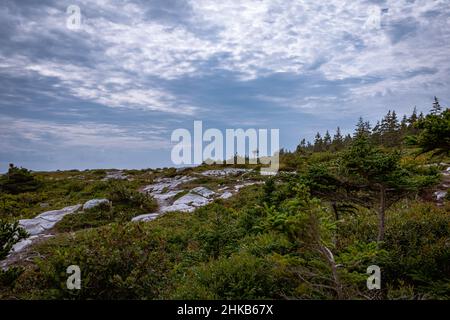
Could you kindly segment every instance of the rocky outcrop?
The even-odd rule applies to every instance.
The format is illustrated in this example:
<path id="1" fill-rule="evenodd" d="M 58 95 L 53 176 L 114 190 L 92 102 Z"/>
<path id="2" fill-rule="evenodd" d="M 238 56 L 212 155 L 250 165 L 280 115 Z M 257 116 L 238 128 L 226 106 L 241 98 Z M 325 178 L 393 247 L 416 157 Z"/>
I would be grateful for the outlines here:
<path id="1" fill-rule="evenodd" d="M 23 219 L 19 220 L 19 225 L 26 230 L 29 235 L 29 237 L 15 244 L 12 249 L 10 254 L 20 252 L 35 242 L 44 238 L 52 237 L 53 235 L 49 234 L 49 231 L 60 221 L 67 215 L 75 213 L 81 209 L 85 210 L 93 208 L 104 203 L 110 203 L 109 199 L 93 199 L 88 201 L 83 205 L 79 204 L 72 206 L 70 206 L 57 210 L 46 211 L 31 219 Z"/>
<path id="2" fill-rule="evenodd" d="M 103 179 L 104 181 L 111 180 L 124 180 L 128 179 L 128 176 L 123 173 L 123 171 L 111 171 L 106 173 L 106 177 Z"/>
<path id="3" fill-rule="evenodd" d="M 230 168 L 229 168 L 224 168 L 226 169 L 218 170 L 208 170 L 201 173 L 202 175 L 207 176 L 220 176 L 237 175 L 249 172 L 252 170 L 248 169 Z"/>
<path id="4" fill-rule="evenodd" d="M 151 195 L 164 193 L 165 189 L 167 191 L 172 191 L 181 184 L 191 181 L 196 179 L 194 177 L 184 176 L 178 176 L 174 178 L 163 178 L 157 179 L 155 183 L 144 188 L 143 191 L 146 192 L 150 193 Z"/>
<path id="5" fill-rule="evenodd" d="M 102 204 L 106 204 L 109 205 L 110 203 L 111 202 L 107 199 L 94 199 L 87 201 L 83 206 L 83 210 L 88 210 L 96 207 Z"/>
<path id="6" fill-rule="evenodd" d="M 216 194 L 215 192 L 208 189 L 208 188 L 203 187 L 199 186 L 201 187 L 197 187 L 191 190 L 191 193 L 195 193 L 207 198 L 209 198 L 215 195 Z"/>
<path id="7" fill-rule="evenodd" d="M 262 184 L 263 182 L 261 181 L 257 181 L 259 182 L 249 182 L 241 184 L 234 186 L 235 191 L 238 192 L 241 188 L 249 186 L 258 184 Z"/>
<path id="8" fill-rule="evenodd" d="M 58 210 L 54 210 L 45 212 L 39 215 L 32 219 L 25 219 L 19 220 L 19 225 L 25 229 L 30 235 L 37 235 L 43 233 L 52 228 L 66 215 L 74 213 L 80 209 L 82 205 L 78 204 L 78 205 L 71 206 Z"/>
<path id="9" fill-rule="evenodd" d="M 187 205 L 195 207 L 200 207 L 206 205 L 212 201 L 212 199 L 209 199 L 200 195 L 198 195 L 193 193 L 189 193 L 174 201 L 173 205 Z"/>
<path id="10" fill-rule="evenodd" d="M 20 241 L 14 245 L 10 253 L 10 255 L 21 251 L 38 240 L 44 238 L 50 237 L 53 235 L 48 234 L 49 230 L 53 228 L 64 216 L 77 212 L 83 205 L 79 204 L 77 205 L 71 206 L 58 210 L 54 210 L 45 212 L 40 214 L 34 218 L 30 219 L 25 219 L 19 220 L 19 225 L 27 231 L 30 236 L 27 238 Z"/>
<path id="11" fill-rule="evenodd" d="M 163 201 L 168 200 L 174 197 L 180 193 L 184 191 L 185 190 L 175 190 L 162 194 L 156 193 L 152 193 L 153 198 L 154 198 L 159 202 Z"/>
<path id="12" fill-rule="evenodd" d="M 179 211 L 182 212 L 188 212 L 186 213 L 193 212 L 195 209 L 195 207 L 185 204 L 175 204 L 173 205 L 167 206 L 160 209 L 161 214 L 162 213 Z"/>
<path id="13" fill-rule="evenodd" d="M 132 221 L 136 222 L 137 221 L 141 221 L 146 222 L 151 221 L 157 218 L 160 215 L 157 213 L 153 213 L 151 214 L 146 214 L 138 216 L 133 218 Z"/>
<path id="14" fill-rule="evenodd" d="M 177 189 L 183 184 L 197 179 L 191 176 L 178 176 L 173 178 L 161 178 L 155 181 L 155 183 L 145 187 L 141 190 L 147 193 L 154 197 L 158 202 L 159 206 L 158 212 L 151 213 L 135 217 L 131 221 L 149 221 L 153 220 L 162 214 L 176 211 L 188 213 L 194 211 L 198 208 L 206 205 L 218 198 L 223 199 L 227 199 L 231 197 L 243 187 L 249 186 L 260 182 L 249 181 L 235 186 L 233 191 L 226 186 L 214 191 L 202 186 L 195 187 L 186 194 L 177 199 L 173 199 L 181 192 L 185 192 L 185 189 Z M 214 177 L 221 177 L 231 175 L 237 175 L 251 171 L 247 169 L 226 168 L 221 170 L 210 170 L 202 172 L 199 175 Z"/>
<path id="15" fill-rule="evenodd" d="M 227 199 L 233 196 L 233 194 L 231 192 L 227 191 L 223 193 L 220 197 L 222 199 Z"/>

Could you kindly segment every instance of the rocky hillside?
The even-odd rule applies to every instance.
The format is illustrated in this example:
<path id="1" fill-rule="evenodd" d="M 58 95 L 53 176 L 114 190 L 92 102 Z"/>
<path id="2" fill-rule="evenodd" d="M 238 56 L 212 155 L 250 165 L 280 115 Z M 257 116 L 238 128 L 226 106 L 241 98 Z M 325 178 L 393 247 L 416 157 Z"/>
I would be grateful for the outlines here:
<path id="1" fill-rule="evenodd" d="M 197 208 L 207 205 L 217 199 L 228 199 L 237 193 L 243 187 L 262 183 L 261 177 L 251 169 L 225 168 L 226 169 L 207 170 L 200 172 L 189 170 L 177 169 L 178 175 L 171 177 L 164 177 L 164 172 L 150 184 L 139 187 L 139 192 L 156 200 L 157 205 L 152 212 L 141 214 L 131 217 L 131 221 L 136 222 L 141 221 L 146 222 L 151 221 L 168 212 L 176 212 L 191 213 Z M 6 269 L 10 266 L 31 260 L 34 256 L 33 245 L 61 233 L 54 227 L 68 215 L 82 215 L 98 207 L 110 208 L 116 204 L 112 201 L 105 198 L 100 199 L 91 199 L 83 203 L 78 203 L 56 210 L 45 211 L 32 218 L 19 220 L 19 225 L 26 230 L 29 236 L 15 244 L 6 258 L 0 262 L 0 267 Z M 110 171 L 99 181 L 129 181 L 135 179 L 120 171 Z M 39 203 L 40 207 L 47 207 L 48 203 Z M 71 176 L 70 179 L 79 178 L 83 176 Z"/>
<path id="2" fill-rule="evenodd" d="M 276 177 L 260 176 L 258 168 L 224 166 L 171 169 L 112 171 L 98 170 L 33 173 L 33 191 L 2 194 L 2 219 L 11 222 L 17 221 L 28 235 L 15 244 L 1 262 L 0 281 L 0 298 L 87 299 L 96 298 L 125 299 L 190 299 L 231 298 L 235 299 L 284 298 L 319 299 L 323 298 L 406 299 L 450 297 L 447 274 L 450 270 L 450 223 L 448 189 L 450 166 L 445 163 L 426 163 L 420 158 L 413 160 L 406 155 L 402 160 L 403 165 L 415 175 L 413 187 L 420 183 L 429 187 L 387 194 L 388 200 L 395 198 L 386 209 L 386 226 L 383 242 L 378 239 L 377 197 L 371 198 L 371 190 L 357 190 L 339 176 L 333 176 L 335 160 L 346 155 L 316 155 L 303 163 L 298 172 L 279 172 Z M 374 264 L 382 266 L 385 287 L 380 292 L 368 291 L 365 285 L 367 267 Z M 72 264 L 81 268 L 83 287 L 73 292 L 66 287 L 66 270 Z"/>

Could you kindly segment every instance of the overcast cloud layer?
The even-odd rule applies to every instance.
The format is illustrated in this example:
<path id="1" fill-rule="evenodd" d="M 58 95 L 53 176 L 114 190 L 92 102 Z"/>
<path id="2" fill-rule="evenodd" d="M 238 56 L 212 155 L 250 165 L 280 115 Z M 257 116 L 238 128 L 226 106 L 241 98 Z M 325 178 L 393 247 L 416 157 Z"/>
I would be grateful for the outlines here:
<path id="1" fill-rule="evenodd" d="M 340 126 L 349 133 L 360 115 L 373 122 L 394 107 L 400 114 L 410 113 L 415 104 L 421 111 L 429 111 L 433 96 L 438 96 L 445 106 L 450 100 L 450 2 L 446 0 L 345 1 L 225 0 L 176 0 L 130 1 L 108 0 L 86 1 L 17 1 L 3 0 L 0 10 L 0 171 L 5 171 L 8 161 L 37 170 L 107 167 L 134 168 L 170 166 L 170 134 L 174 128 L 192 128 L 193 120 L 203 120 L 206 127 L 225 128 L 280 128 L 281 146 L 293 149 L 302 136 L 311 139 L 316 132 Z M 72 31 L 66 27 L 68 5 L 79 5 L 82 14 L 81 29 Z"/>

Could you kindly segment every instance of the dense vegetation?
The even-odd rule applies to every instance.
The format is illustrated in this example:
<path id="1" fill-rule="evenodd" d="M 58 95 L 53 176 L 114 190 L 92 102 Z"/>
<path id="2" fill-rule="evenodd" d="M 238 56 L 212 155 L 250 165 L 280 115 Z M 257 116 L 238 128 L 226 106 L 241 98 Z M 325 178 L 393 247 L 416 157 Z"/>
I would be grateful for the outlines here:
<path id="1" fill-rule="evenodd" d="M 66 216 L 55 228 L 61 232 L 58 236 L 36 245 L 34 249 L 38 254 L 33 263 L 27 263 L 0 274 L 0 298 L 129 299 L 267 299 L 450 299 L 450 205 L 447 198 L 439 207 L 430 196 L 440 180 L 441 163 L 449 161 L 450 109 L 442 110 L 437 99 L 431 112 L 425 116 L 414 113 L 399 123 L 395 111 L 391 111 L 373 128 L 361 118 L 353 136 L 342 137 L 339 128 L 333 138 L 327 131 L 323 139 L 319 133 L 313 145 L 302 141 L 296 151 L 281 151 L 281 166 L 284 171 L 275 177 L 259 177 L 265 184 L 243 188 L 238 195 L 226 200 L 219 200 L 190 214 L 176 212 L 166 214 L 151 222 L 143 223 L 127 222 L 135 215 L 148 212 L 156 206 L 153 200 L 139 193 L 138 189 L 158 177 L 176 175 L 174 169 L 129 171 L 132 181 L 101 181 L 104 171 L 37 173 L 32 175 L 39 185 L 32 191 L 26 187 L 19 192 L 2 191 L 0 202 L 0 217 L 8 224 L 22 217 L 31 217 L 42 211 L 40 204 L 47 201 L 49 208 L 57 208 L 94 197 L 105 197 L 112 200 L 112 207 L 102 207 L 77 215 Z M 66 290 L 66 267 L 75 264 L 82 269 L 82 290 Z M 382 289 L 369 291 L 366 286 L 367 268 L 376 264 L 382 269 Z M 190 183 L 209 186 L 215 179 L 226 185 L 226 178 L 205 178 Z M 203 170 L 209 166 L 201 166 L 190 170 Z"/>

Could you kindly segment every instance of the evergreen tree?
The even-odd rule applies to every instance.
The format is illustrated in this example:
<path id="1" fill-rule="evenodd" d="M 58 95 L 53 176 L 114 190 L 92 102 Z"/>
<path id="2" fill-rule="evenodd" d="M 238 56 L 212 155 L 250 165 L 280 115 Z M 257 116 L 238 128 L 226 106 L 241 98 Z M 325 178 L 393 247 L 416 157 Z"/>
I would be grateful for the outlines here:
<path id="1" fill-rule="evenodd" d="M 418 130 L 416 126 L 414 125 L 417 123 L 418 119 L 417 113 L 417 109 L 415 106 L 411 115 L 408 119 L 408 126 L 406 131 L 405 136 L 410 135 L 414 135 L 418 133 Z"/>
<path id="2" fill-rule="evenodd" d="M 382 134 L 388 132 L 390 120 L 391 118 L 391 110 L 388 111 L 388 112 L 383 118 L 381 122 L 381 130 Z"/>
<path id="3" fill-rule="evenodd" d="M 299 142 L 301 143 L 297 146 L 296 151 L 298 153 L 306 151 L 307 146 L 306 139 L 304 138 Z"/>
<path id="4" fill-rule="evenodd" d="M 415 106 L 413 110 L 413 112 L 409 118 L 408 120 L 408 124 L 410 128 L 416 123 L 418 119 L 417 112 L 417 107 Z"/>
<path id="5" fill-rule="evenodd" d="M 424 115 L 422 111 L 419 115 L 418 120 L 418 121 L 422 121 L 424 119 Z"/>
<path id="6" fill-rule="evenodd" d="M 400 128 L 402 132 L 405 132 L 407 130 L 408 126 L 408 119 L 406 115 L 404 115 L 400 124 Z"/>
<path id="7" fill-rule="evenodd" d="M 330 147 L 332 142 L 331 137 L 331 136 L 328 130 L 327 130 L 324 136 L 323 141 L 323 146 L 325 150 L 329 150 Z"/>
<path id="8" fill-rule="evenodd" d="M 380 121 L 377 121 L 377 122 L 372 131 L 371 137 L 372 142 L 376 144 L 381 144 L 381 140 L 382 134 Z"/>
<path id="9" fill-rule="evenodd" d="M 364 136 L 366 137 L 370 136 L 371 131 L 370 128 L 371 127 L 369 122 L 368 121 L 364 121 L 362 117 L 360 117 L 356 126 L 356 129 L 354 133 L 354 138 L 359 138 Z"/>
<path id="10" fill-rule="evenodd" d="M 307 139 L 303 138 L 300 143 L 300 147 L 303 148 L 307 147 L 306 146 L 306 140 Z"/>
<path id="11" fill-rule="evenodd" d="M 392 111 L 392 112 L 390 121 L 389 126 L 390 131 L 393 132 L 397 131 L 400 127 L 400 125 L 395 110 Z"/>
<path id="12" fill-rule="evenodd" d="M 370 136 L 372 128 L 371 129 L 371 125 L 369 121 L 365 121 L 364 124 L 364 131 L 367 136 Z"/>
<path id="13" fill-rule="evenodd" d="M 343 135 L 342 137 L 341 131 L 339 125 L 336 130 L 336 132 L 334 136 L 333 137 L 332 146 L 334 151 L 340 150 L 342 149 L 344 142 Z"/>
<path id="14" fill-rule="evenodd" d="M 437 154 L 449 154 L 450 150 L 450 109 L 447 109 L 440 114 L 429 114 L 423 119 L 418 121 L 415 126 L 420 130 L 417 136 L 409 137 L 409 142 L 420 147 L 422 153 L 425 152 L 432 151 Z"/>
<path id="15" fill-rule="evenodd" d="M 382 120 L 379 129 L 379 141 L 382 145 L 391 147 L 399 145 L 401 140 L 400 125 L 395 110 L 389 110 L 385 117 Z"/>
<path id="16" fill-rule="evenodd" d="M 374 202 L 377 203 L 379 220 L 378 233 L 378 241 L 383 241 L 385 226 L 385 213 L 387 208 L 392 204 L 411 193 L 415 193 L 420 190 L 431 185 L 436 182 L 436 176 L 423 176 L 416 174 L 416 168 L 403 168 L 400 161 L 401 157 L 400 152 L 385 152 L 371 144 L 368 138 L 364 136 L 355 140 L 352 145 L 342 156 L 341 167 L 343 175 L 347 177 L 346 180 L 354 186 L 359 186 L 362 192 L 369 193 Z"/>
<path id="17" fill-rule="evenodd" d="M 430 112 L 431 115 L 437 115 L 441 114 L 442 110 L 442 107 L 441 107 L 437 97 L 435 95 L 431 111 Z"/>
<path id="18" fill-rule="evenodd" d="M 318 131 L 315 137 L 314 146 L 314 151 L 318 152 L 319 151 L 323 151 L 323 140 L 319 132 Z"/>
<path id="19" fill-rule="evenodd" d="M 350 134 L 347 134 L 344 139 L 344 145 L 347 146 L 351 144 L 353 140 L 353 139 Z"/>

